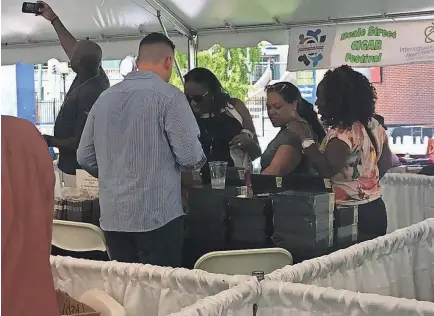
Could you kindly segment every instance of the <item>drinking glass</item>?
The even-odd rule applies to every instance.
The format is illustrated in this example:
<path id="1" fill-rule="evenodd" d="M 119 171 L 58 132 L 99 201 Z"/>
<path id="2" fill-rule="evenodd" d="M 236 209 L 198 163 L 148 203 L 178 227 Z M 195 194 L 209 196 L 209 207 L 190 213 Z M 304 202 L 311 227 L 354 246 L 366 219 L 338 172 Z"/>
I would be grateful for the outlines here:
<path id="1" fill-rule="evenodd" d="M 213 162 L 209 162 L 210 172 L 211 181 L 211 185 L 213 189 L 225 189 L 226 170 L 227 166 L 227 162 L 219 161 L 211 161 Z"/>

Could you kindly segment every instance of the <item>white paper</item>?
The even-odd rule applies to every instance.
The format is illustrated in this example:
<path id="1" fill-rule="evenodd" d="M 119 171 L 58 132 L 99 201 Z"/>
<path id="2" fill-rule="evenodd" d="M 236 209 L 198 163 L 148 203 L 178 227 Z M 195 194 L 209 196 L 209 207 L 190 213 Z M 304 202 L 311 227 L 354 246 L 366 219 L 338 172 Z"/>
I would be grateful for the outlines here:
<path id="1" fill-rule="evenodd" d="M 81 192 L 87 192 L 88 194 L 97 196 L 99 192 L 98 179 L 92 176 L 87 172 L 83 170 L 76 170 L 76 179 L 77 189 Z"/>

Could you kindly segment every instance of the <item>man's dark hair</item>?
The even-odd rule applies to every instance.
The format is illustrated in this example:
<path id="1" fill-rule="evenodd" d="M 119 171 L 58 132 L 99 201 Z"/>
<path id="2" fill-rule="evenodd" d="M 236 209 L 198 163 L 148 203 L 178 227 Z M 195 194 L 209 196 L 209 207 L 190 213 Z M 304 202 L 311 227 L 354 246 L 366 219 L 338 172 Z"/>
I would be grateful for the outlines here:
<path id="1" fill-rule="evenodd" d="M 80 65 L 86 70 L 98 68 L 102 60 L 102 50 L 100 46 L 96 43 L 92 41 L 88 40 L 82 40 L 77 42 L 76 49 L 75 53 L 73 58 L 80 60 Z"/>
<path id="2" fill-rule="evenodd" d="M 149 34 L 141 40 L 139 47 L 142 47 L 143 45 L 162 44 L 166 44 L 174 50 L 175 50 L 175 46 L 173 42 L 166 36 L 162 33 L 156 32 Z"/>

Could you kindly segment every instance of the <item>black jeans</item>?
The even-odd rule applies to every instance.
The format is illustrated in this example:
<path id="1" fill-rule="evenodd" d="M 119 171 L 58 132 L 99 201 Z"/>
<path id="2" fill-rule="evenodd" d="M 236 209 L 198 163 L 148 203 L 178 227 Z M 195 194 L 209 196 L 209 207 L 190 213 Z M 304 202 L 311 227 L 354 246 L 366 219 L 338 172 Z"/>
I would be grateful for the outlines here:
<path id="1" fill-rule="evenodd" d="M 387 216 L 386 207 L 384 202 L 381 197 L 377 199 L 368 203 L 364 204 L 358 206 L 358 242 L 361 242 L 377 238 L 377 237 L 385 235 L 387 231 Z"/>
<path id="2" fill-rule="evenodd" d="M 161 266 L 180 267 L 182 263 L 182 253 L 184 229 L 184 215 L 171 221 L 165 225 L 155 230 L 147 232 L 119 232 L 105 231 L 104 234 L 111 259 L 121 262 L 149 264 Z"/>

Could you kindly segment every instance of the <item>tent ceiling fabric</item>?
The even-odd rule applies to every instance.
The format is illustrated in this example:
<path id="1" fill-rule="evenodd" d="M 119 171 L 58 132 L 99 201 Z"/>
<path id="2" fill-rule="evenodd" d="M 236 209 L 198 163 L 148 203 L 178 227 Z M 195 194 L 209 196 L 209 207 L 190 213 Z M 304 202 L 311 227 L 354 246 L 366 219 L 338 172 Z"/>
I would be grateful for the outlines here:
<path id="1" fill-rule="evenodd" d="M 178 48 L 187 51 L 187 39 L 176 30 L 189 29 L 199 34 L 199 49 L 205 49 L 217 43 L 227 47 L 238 47 L 254 45 L 261 41 L 266 40 L 275 44 L 287 44 L 289 40 L 287 27 L 278 23 L 293 25 L 325 21 L 332 19 L 348 19 L 365 16 L 377 16 L 384 13 L 388 14 L 434 10 L 434 0 L 256 0 L 78 0 L 74 1 L 56 0 L 47 1 L 73 35 L 81 39 L 88 37 L 101 43 L 105 59 L 119 59 L 130 53 L 135 53 L 142 34 L 162 30 L 156 15 L 157 9 L 161 9 L 164 24 Z M 41 17 L 21 13 L 22 1 L 12 0 L 1 0 L 1 7 L 2 64 L 8 64 L 20 61 L 37 63 L 43 62 L 52 57 L 62 60 L 67 59 L 58 44 L 56 35 L 50 23 Z M 168 20 L 177 20 L 176 26 Z"/>

